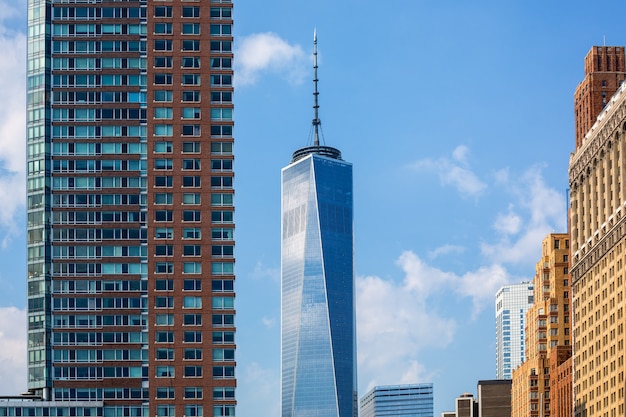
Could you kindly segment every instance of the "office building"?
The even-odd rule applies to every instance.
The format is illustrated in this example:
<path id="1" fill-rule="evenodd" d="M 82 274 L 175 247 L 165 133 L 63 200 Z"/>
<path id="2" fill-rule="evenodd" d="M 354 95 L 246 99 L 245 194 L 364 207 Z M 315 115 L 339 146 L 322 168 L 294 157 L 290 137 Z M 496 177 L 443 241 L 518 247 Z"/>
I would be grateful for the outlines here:
<path id="1" fill-rule="evenodd" d="M 624 203 L 626 199 L 624 156 L 626 152 L 626 90 L 623 84 L 611 98 L 570 156 L 569 170 L 570 202 L 571 276 L 573 288 L 574 335 L 573 346 L 574 364 L 573 369 L 574 415 L 578 417 L 621 416 L 625 414 L 624 377 L 626 370 L 624 351 L 626 317 L 624 313 L 624 252 L 626 248 L 626 220 Z"/>
<path id="2" fill-rule="evenodd" d="M 282 169 L 282 218 L 281 297 L 282 307 L 281 352 L 281 395 L 282 417 L 295 417 L 317 415 L 340 417 L 356 417 L 358 412 L 357 401 L 353 242 L 352 165 L 342 160 L 340 150 L 319 144 L 319 128 L 317 84 L 317 53 L 315 53 L 315 116 L 313 120 L 314 136 L 313 145 L 295 151 L 289 165 Z"/>
<path id="3" fill-rule="evenodd" d="M 66 401 L 88 401 L 86 415 L 123 416 L 172 416 L 233 415 L 235 407 L 234 244 L 233 201 L 232 0 L 181 2 L 147 0 L 127 1 L 100 0 L 62 1 L 28 0 L 28 115 L 27 119 L 28 197 L 28 388 L 32 397 L 44 401 L 37 407 L 66 409 Z"/>
<path id="4" fill-rule="evenodd" d="M 560 347 L 571 347 L 571 334 L 570 305 L 571 295 L 569 269 L 569 236 L 565 233 L 550 233 L 543 239 L 541 257 L 537 263 L 533 282 L 534 290 L 534 303 L 529 309 L 526 315 L 526 350 L 525 361 L 513 371 L 512 382 L 513 399 L 511 417 L 551 416 L 552 404 L 559 401 L 557 393 L 554 389 L 552 374 L 560 364 L 568 359 L 563 357 L 563 353 L 555 358 L 551 357 L 552 351 Z"/>
<path id="5" fill-rule="evenodd" d="M 410 417 L 433 417 L 433 383 L 423 383 L 421 384 L 415 384 L 384 386 L 379 386 L 375 387 L 362 397 L 360 401 L 360 417 L 391 417 L 395 416 Z"/>
<path id="6" fill-rule="evenodd" d="M 624 47 L 610 46 L 593 46 L 584 59 L 584 67 L 585 77 L 576 89 L 574 97 L 575 101 L 576 141 L 576 150 L 580 147 L 586 134 L 595 122 L 596 118 L 626 78 L 626 61 Z"/>
<path id="7" fill-rule="evenodd" d="M 470 393 L 464 393 L 455 400 L 455 411 L 441 412 L 441 417 L 502 417 L 511 415 L 511 380 L 481 380 L 477 382 L 478 400 Z"/>
<path id="8" fill-rule="evenodd" d="M 497 293 L 495 302 L 496 324 L 496 379 L 511 379 L 513 370 L 524 360 L 525 348 L 525 316 L 528 309 L 533 304 L 533 285 L 529 282 L 503 286 Z"/>

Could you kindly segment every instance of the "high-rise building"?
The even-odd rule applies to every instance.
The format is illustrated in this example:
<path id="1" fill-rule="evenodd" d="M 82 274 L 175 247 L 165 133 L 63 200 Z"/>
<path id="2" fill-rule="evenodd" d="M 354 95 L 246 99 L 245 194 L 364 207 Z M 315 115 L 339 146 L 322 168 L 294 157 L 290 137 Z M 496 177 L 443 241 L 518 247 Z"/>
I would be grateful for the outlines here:
<path id="1" fill-rule="evenodd" d="M 569 171 L 570 203 L 571 274 L 573 289 L 573 367 L 574 415 L 580 417 L 624 415 L 626 411 L 625 406 L 624 377 L 626 370 L 624 345 L 626 320 L 624 312 L 624 274 L 626 242 L 626 205 L 626 171 L 624 163 L 626 152 L 626 87 L 622 84 L 597 117 L 596 121 L 586 132 L 584 128 L 582 141 L 576 144 L 576 149 L 570 156 Z"/>
<path id="2" fill-rule="evenodd" d="M 313 145 L 295 151 L 290 164 L 282 169 L 282 238 L 281 277 L 282 282 L 281 377 L 281 389 L 282 417 L 295 417 L 317 415 L 341 417 L 356 417 L 358 412 L 357 402 L 353 244 L 353 218 L 352 165 L 342 160 L 340 150 L 319 144 L 319 126 L 317 91 L 317 54 L 315 51 L 315 116 L 313 123 L 315 133 Z"/>
<path id="3" fill-rule="evenodd" d="M 27 125 L 28 181 L 28 388 L 33 396 L 46 401 L 90 401 L 105 408 L 96 415 L 114 416 L 235 415 L 235 377 L 233 171 L 232 0 L 204 0 L 191 2 L 146 0 L 28 0 L 28 112 Z"/>
<path id="4" fill-rule="evenodd" d="M 496 379 L 511 379 L 513 370 L 523 361 L 525 350 L 525 320 L 526 312 L 533 302 L 533 285 L 529 281 L 516 284 L 505 285 L 497 292 L 495 302 L 496 324 Z"/>
<path id="5" fill-rule="evenodd" d="M 564 346 L 569 348 L 571 344 L 570 296 L 569 255 L 569 236 L 565 233 L 550 233 L 543 239 L 541 257 L 537 264 L 533 283 L 534 289 L 534 303 L 529 309 L 526 315 L 526 350 L 525 361 L 513 370 L 512 379 L 512 390 L 513 396 L 511 417 L 519 417 L 544 416 L 553 409 L 552 405 L 560 402 L 554 389 L 552 374 L 558 366 L 568 359 L 562 355 L 553 358 L 552 351 Z"/>
<path id="6" fill-rule="evenodd" d="M 596 118 L 622 83 L 626 77 L 626 60 L 624 47 L 608 46 L 593 46 L 585 58 L 584 63 L 585 78 L 576 88 L 575 95 L 576 149 L 580 147 L 586 134 L 595 122 Z"/>
<path id="7" fill-rule="evenodd" d="M 440 417 L 506 417 L 511 415 L 511 380 L 481 380 L 477 382 L 478 400 L 470 393 L 465 393 L 456 399 L 455 411 L 442 412 Z"/>
<path id="8" fill-rule="evenodd" d="M 360 417 L 389 417 L 393 416 L 414 417 L 433 417 L 433 402 L 434 396 L 432 383 L 423 383 L 419 384 L 415 384 L 384 386 L 379 386 L 375 387 L 362 397 L 360 401 Z"/>

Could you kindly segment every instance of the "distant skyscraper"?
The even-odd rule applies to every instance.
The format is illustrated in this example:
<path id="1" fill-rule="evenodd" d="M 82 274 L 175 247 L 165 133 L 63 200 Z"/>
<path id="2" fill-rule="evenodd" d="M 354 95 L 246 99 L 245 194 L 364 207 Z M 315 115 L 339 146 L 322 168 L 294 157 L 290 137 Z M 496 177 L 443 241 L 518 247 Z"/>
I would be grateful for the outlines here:
<path id="1" fill-rule="evenodd" d="M 362 397 L 360 401 L 360 417 L 390 417 L 394 416 L 411 417 L 433 417 L 433 383 L 424 383 L 422 384 L 413 384 L 375 387 Z"/>
<path id="2" fill-rule="evenodd" d="M 317 92 L 317 52 L 315 52 L 315 117 L 313 121 L 315 136 L 313 145 L 294 152 L 291 163 L 282 170 L 282 257 L 281 261 L 282 303 L 281 359 L 282 417 L 318 416 L 333 417 L 357 417 L 357 405 L 353 233 L 352 165 L 341 159 L 341 152 L 335 148 L 319 145 L 319 126 Z"/>
<path id="3" fill-rule="evenodd" d="M 94 0 L 28 0 L 27 182 L 28 306 L 28 387 L 33 397 L 60 402 L 57 406 L 47 400 L 28 411 L 37 414 L 58 406 L 60 416 L 74 403 L 82 409 L 70 409 L 70 415 L 187 417 L 235 415 L 235 376 L 233 171 L 232 0 L 183 2 Z"/>
<path id="4" fill-rule="evenodd" d="M 496 314 L 496 379 L 511 379 L 512 375 L 512 370 L 520 364 L 524 358 L 525 346 L 524 348 L 525 332 L 525 318 L 527 310 L 532 306 L 533 300 L 533 284 L 529 282 L 524 282 L 517 284 L 507 285 L 503 287 L 497 292 L 495 304 Z"/>

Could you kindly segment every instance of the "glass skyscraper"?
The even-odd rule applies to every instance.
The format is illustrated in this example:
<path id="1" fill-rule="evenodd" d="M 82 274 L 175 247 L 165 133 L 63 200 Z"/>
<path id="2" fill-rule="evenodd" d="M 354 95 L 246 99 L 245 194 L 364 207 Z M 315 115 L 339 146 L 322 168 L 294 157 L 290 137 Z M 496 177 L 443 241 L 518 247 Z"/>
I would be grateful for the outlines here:
<path id="1" fill-rule="evenodd" d="M 85 401 L 107 417 L 234 415 L 235 399 L 234 250 L 232 0 L 28 0 L 27 194 L 28 226 L 28 388 L 32 397 L 46 402 Z"/>
<path id="2" fill-rule="evenodd" d="M 352 165 L 342 160 L 339 150 L 323 146 L 314 146 L 295 151 L 292 163 L 282 170 L 282 359 L 282 417 L 319 416 L 356 417 L 357 411 L 354 280 L 353 276 Z"/>

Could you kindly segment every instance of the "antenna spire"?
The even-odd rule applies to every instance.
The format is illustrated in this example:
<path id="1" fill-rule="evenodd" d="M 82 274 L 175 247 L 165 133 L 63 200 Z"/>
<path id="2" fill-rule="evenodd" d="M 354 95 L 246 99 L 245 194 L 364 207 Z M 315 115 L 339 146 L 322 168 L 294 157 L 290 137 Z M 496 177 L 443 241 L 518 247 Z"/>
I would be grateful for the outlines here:
<path id="1" fill-rule="evenodd" d="M 317 57 L 317 38 L 316 27 L 314 30 L 314 94 L 313 92 L 314 98 L 314 117 L 312 123 L 314 130 L 314 146 L 319 146 L 319 126 L 321 125 L 321 121 L 319 118 L 319 109 L 318 98 L 319 94 L 318 89 L 318 79 L 317 72 L 318 68 Z"/>

